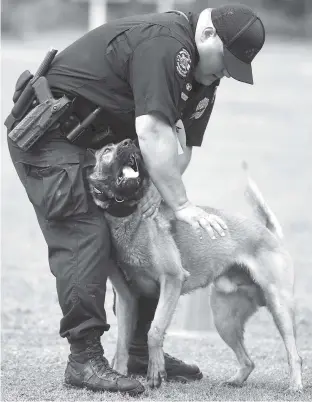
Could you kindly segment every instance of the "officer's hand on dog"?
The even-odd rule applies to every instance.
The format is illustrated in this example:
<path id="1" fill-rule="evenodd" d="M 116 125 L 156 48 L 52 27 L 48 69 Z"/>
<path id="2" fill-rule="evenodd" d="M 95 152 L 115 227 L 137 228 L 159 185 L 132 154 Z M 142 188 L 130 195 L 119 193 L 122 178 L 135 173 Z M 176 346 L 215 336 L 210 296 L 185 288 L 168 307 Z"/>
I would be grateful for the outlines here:
<path id="1" fill-rule="evenodd" d="M 212 239 L 216 239 L 216 234 L 220 236 L 225 236 L 225 231 L 227 228 L 227 226 L 223 220 L 219 217 L 213 214 L 209 214 L 202 209 L 188 202 L 185 206 L 175 211 L 175 215 L 178 220 L 188 223 L 201 235 L 200 227 L 206 230 Z"/>
<path id="2" fill-rule="evenodd" d="M 158 211 L 159 206 L 161 202 L 162 198 L 156 187 L 151 182 L 151 184 L 147 193 L 141 200 L 138 205 L 138 207 L 140 210 L 143 218 L 149 218 L 153 219 L 156 215 Z"/>

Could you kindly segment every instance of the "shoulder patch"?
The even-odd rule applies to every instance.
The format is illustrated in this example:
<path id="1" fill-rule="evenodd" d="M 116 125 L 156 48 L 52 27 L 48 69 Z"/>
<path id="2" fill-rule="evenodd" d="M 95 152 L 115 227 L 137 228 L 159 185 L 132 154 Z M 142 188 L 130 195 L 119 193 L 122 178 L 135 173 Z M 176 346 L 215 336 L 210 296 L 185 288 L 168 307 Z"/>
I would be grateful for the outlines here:
<path id="1" fill-rule="evenodd" d="M 176 69 L 179 75 L 183 78 L 185 78 L 188 74 L 190 70 L 191 66 L 191 62 L 192 62 L 190 54 L 185 48 L 182 48 L 176 55 L 176 61 L 175 59 Z"/>

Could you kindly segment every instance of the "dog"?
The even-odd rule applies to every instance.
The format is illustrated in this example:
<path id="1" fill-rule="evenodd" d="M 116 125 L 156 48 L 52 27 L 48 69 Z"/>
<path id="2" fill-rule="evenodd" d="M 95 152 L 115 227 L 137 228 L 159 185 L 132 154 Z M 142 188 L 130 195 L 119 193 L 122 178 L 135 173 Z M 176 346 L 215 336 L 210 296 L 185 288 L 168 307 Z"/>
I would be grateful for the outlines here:
<path id="1" fill-rule="evenodd" d="M 137 320 L 137 298 L 140 294 L 158 299 L 158 305 L 148 335 L 149 361 L 147 379 L 150 387 L 158 387 L 166 377 L 164 358 L 162 349 L 165 333 L 170 323 L 180 296 L 212 284 L 210 303 L 216 328 L 222 338 L 235 353 L 239 364 L 237 372 L 226 383 L 240 387 L 247 379 L 255 366 L 247 352 L 244 343 L 244 327 L 247 320 L 259 307 L 265 306 L 270 312 L 285 344 L 290 372 L 289 390 L 302 391 L 302 360 L 297 351 L 294 315 L 294 272 L 291 257 L 281 242 L 282 230 L 275 216 L 266 203 L 254 182 L 249 178 L 246 193 L 259 218 L 255 220 L 208 207 L 202 207 L 206 212 L 220 216 L 226 222 L 228 229 L 225 237 L 212 240 L 204 228 L 200 237 L 189 224 L 176 220 L 170 207 L 161 202 L 156 217 L 143 219 L 138 205 L 153 185 L 146 169 L 139 149 L 133 141 L 128 139 L 116 144 L 110 144 L 95 152 L 96 163 L 88 177 L 91 193 L 96 204 L 104 211 L 110 230 L 117 268 L 111 269 L 109 277 L 117 294 L 117 304 L 118 336 L 113 368 L 127 375 L 128 348 Z"/>

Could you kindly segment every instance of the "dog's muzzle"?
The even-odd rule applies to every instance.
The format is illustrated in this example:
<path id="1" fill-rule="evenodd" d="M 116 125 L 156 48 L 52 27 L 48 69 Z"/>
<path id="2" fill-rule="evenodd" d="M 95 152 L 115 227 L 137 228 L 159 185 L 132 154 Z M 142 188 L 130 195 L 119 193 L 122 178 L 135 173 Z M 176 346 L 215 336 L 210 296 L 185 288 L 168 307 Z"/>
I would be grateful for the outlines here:
<path id="1" fill-rule="evenodd" d="M 119 187 L 123 181 L 130 180 L 136 180 L 139 185 L 140 181 L 140 175 L 139 166 L 136 154 L 132 153 L 131 153 L 128 160 L 124 166 L 122 168 L 118 177 L 117 178 L 116 183 Z"/>

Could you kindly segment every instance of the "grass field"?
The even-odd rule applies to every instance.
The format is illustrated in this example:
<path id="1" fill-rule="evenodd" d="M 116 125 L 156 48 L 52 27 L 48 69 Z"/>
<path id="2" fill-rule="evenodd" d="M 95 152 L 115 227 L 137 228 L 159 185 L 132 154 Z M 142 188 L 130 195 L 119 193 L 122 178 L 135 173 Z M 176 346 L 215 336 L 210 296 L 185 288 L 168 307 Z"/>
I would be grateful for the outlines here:
<path id="1" fill-rule="evenodd" d="M 202 148 L 195 151 L 190 167 L 185 176 L 185 182 L 190 198 L 196 202 L 251 214 L 243 199 L 244 177 L 240 168 L 242 159 L 248 161 L 255 179 L 283 226 L 286 244 L 294 259 L 297 278 L 295 293 L 297 309 L 298 347 L 303 360 L 303 377 L 305 389 L 302 395 L 290 395 L 286 393 L 288 374 L 286 357 L 282 342 L 269 315 L 262 310 L 247 324 L 246 343 L 257 367 L 243 388 L 235 389 L 220 384 L 232 375 L 236 367 L 234 355 L 213 330 L 192 336 L 178 336 L 176 331 L 168 334 L 165 343 L 165 350 L 179 358 L 198 364 L 204 373 L 204 380 L 193 384 L 164 384 L 160 390 L 146 390 L 141 400 L 240 400 L 249 401 L 272 400 L 289 400 L 312 401 L 312 216 L 312 156 L 311 115 L 312 47 L 306 44 L 275 42 L 267 44 L 254 65 L 255 87 L 250 86 L 226 79 L 221 84 L 214 111 Z M 58 305 L 54 277 L 50 274 L 47 259 L 47 250 L 33 211 L 9 159 L 4 130 L 0 141 L 2 145 L 2 290 L 1 294 L 2 310 L 2 401 L 44 400 L 48 401 L 125 400 L 120 395 L 98 394 L 81 390 L 68 389 L 63 386 L 63 377 L 68 351 L 67 343 L 57 335 L 61 313 Z M 2 48 L 2 122 L 10 110 L 13 86 L 19 73 L 26 68 L 34 71 L 50 44 L 60 48 L 65 38 L 55 38 L 56 42 L 16 44 L 4 42 Z M 112 299 L 109 291 L 106 304 L 111 329 L 102 339 L 107 358 L 112 359 L 116 335 L 116 321 L 111 311 Z M 173 328 L 179 328 L 179 311 L 177 311 Z"/>

